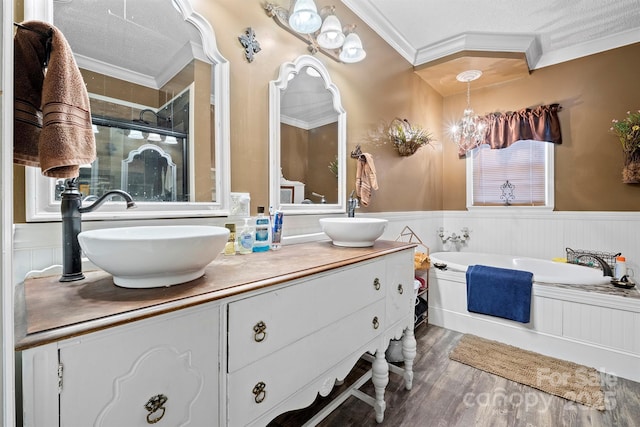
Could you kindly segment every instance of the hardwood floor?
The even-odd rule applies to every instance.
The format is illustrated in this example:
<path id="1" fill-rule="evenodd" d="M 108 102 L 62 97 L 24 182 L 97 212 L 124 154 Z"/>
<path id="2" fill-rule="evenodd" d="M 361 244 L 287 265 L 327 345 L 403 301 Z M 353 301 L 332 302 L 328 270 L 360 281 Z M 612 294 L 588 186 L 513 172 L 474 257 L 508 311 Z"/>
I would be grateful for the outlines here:
<path id="1" fill-rule="evenodd" d="M 640 383 L 614 377 L 604 389 L 611 402 L 611 408 L 601 412 L 476 369 L 449 359 L 448 355 L 463 334 L 430 325 L 421 325 L 416 331 L 418 354 L 414 367 L 414 382 L 412 391 L 406 391 L 401 376 L 391 373 L 385 396 L 387 405 L 384 422 L 380 424 L 376 423 L 373 408 L 355 397 L 350 397 L 318 425 L 324 427 L 377 426 L 482 427 L 506 426 L 510 427 L 603 426 L 629 427 L 640 426 Z M 281 415 L 270 423 L 270 427 L 290 427 L 303 425 L 309 418 L 328 403 L 328 398 L 318 398 L 311 407 Z M 370 368 L 362 361 L 346 379 L 344 384 L 349 384 Z M 360 390 L 371 396 L 375 394 L 370 380 Z M 339 394 L 342 388 L 336 387 L 329 397 Z"/>

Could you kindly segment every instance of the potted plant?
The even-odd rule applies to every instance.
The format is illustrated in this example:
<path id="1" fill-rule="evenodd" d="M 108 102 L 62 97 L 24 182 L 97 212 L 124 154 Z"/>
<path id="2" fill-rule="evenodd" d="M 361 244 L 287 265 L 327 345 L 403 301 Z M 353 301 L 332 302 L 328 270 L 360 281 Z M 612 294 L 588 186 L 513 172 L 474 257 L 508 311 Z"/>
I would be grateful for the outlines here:
<path id="1" fill-rule="evenodd" d="M 622 174 L 624 183 L 640 183 L 640 110 L 634 112 L 628 111 L 625 119 L 621 120 L 613 119 L 611 130 L 618 138 L 621 144 L 624 158 L 624 166 Z"/>
<path id="2" fill-rule="evenodd" d="M 434 140 L 430 132 L 420 127 L 411 126 L 407 119 L 403 119 L 403 120 L 396 118 L 390 124 L 387 132 L 396 149 L 401 156 L 408 156 L 413 154 L 421 147 L 429 144 Z"/>

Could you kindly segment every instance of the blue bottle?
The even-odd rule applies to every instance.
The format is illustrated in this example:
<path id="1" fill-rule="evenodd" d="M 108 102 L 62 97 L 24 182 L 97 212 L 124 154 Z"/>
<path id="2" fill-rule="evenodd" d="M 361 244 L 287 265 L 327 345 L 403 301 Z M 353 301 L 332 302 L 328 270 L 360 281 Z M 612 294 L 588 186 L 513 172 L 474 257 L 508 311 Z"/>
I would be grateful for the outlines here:
<path id="1" fill-rule="evenodd" d="M 264 213 L 265 210 L 263 206 L 259 206 L 257 211 L 258 213 L 256 220 L 255 227 L 255 238 L 253 246 L 253 252 L 264 252 L 270 250 L 270 221 L 269 217 L 265 216 Z"/>

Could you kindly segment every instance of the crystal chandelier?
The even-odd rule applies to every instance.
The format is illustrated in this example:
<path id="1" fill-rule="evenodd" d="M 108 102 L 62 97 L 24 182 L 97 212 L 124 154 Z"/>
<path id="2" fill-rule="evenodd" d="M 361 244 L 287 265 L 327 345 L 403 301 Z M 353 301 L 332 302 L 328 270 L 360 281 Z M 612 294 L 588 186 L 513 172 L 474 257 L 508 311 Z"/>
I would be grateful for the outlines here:
<path id="1" fill-rule="evenodd" d="M 486 128 L 485 124 L 474 112 L 470 105 L 470 83 L 481 76 L 482 72 L 478 70 L 469 70 L 458 74 L 456 78 L 458 81 L 467 83 L 467 106 L 464 111 L 462 119 L 452 127 L 452 136 L 454 141 L 458 146 L 461 152 L 466 152 L 482 144 L 484 140 Z"/>

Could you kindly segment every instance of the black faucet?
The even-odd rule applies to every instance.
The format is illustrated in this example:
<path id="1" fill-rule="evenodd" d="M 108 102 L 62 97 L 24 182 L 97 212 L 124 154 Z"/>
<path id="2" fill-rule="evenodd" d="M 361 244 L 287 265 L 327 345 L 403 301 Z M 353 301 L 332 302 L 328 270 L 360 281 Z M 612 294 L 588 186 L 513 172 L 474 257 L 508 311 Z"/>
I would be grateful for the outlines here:
<path id="1" fill-rule="evenodd" d="M 66 179 L 64 191 L 61 194 L 62 235 L 63 247 L 63 271 L 60 281 L 65 282 L 75 281 L 85 279 L 82 272 L 81 255 L 81 248 L 78 241 L 78 235 L 81 231 L 81 214 L 94 211 L 105 201 L 113 196 L 119 196 L 125 199 L 127 206 L 127 210 L 136 206 L 132 198 L 127 192 L 120 190 L 111 190 L 105 193 L 92 204 L 86 207 L 81 207 L 82 203 L 82 195 L 78 190 L 77 178 Z"/>
<path id="2" fill-rule="evenodd" d="M 613 277 L 614 274 L 612 270 L 610 265 L 602 258 L 596 255 L 590 254 L 581 254 L 575 257 L 576 261 L 580 261 L 578 260 L 583 257 L 588 257 L 593 259 L 597 261 L 600 265 L 603 271 L 603 276 L 606 276 Z"/>

